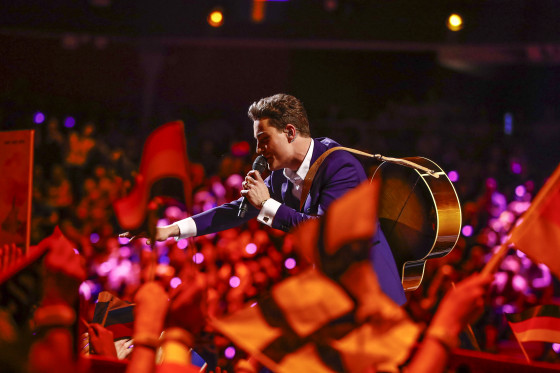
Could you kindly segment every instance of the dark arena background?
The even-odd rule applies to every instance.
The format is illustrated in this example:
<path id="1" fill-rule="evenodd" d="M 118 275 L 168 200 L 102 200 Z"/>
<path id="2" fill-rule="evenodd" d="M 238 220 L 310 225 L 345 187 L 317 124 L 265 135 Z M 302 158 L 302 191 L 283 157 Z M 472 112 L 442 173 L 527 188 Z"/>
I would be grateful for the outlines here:
<path id="1" fill-rule="evenodd" d="M 0 6 L 0 147 L 1 192 L 0 219 L 0 325 L 1 365 L 16 372 L 81 371 L 149 371 L 155 367 L 131 365 L 137 346 L 162 347 L 138 331 L 139 288 L 155 280 L 168 297 L 180 287 L 192 287 L 196 275 L 205 277 L 197 298 L 179 311 L 198 325 L 175 321 L 193 337 L 191 366 L 173 367 L 179 371 L 279 372 L 396 371 L 421 358 L 423 341 L 429 341 L 430 325 L 445 296 L 469 276 L 488 269 L 493 257 L 503 255 L 492 271 L 494 280 L 485 288 L 481 306 L 452 342 L 430 334 L 445 346 L 442 372 L 554 371 L 560 368 L 560 197 L 560 4 L 551 0 L 443 0 L 421 1 L 393 0 L 73 0 L 4 0 Z M 344 146 L 388 157 L 426 157 L 440 166 L 456 190 L 462 215 L 456 243 L 448 255 L 428 260 L 420 287 L 406 292 L 403 318 L 416 325 L 418 338 L 398 348 L 402 357 L 391 370 L 365 350 L 332 356 L 315 334 L 297 342 L 314 344 L 322 360 L 289 365 L 276 354 L 260 351 L 250 338 L 234 338 L 210 320 L 225 323 L 252 306 L 263 308 L 276 286 L 301 277 L 311 268 L 295 237 L 252 220 L 239 227 L 199 237 L 148 244 L 145 238 L 131 240 L 118 236 L 127 230 L 153 232 L 155 225 L 163 226 L 239 198 L 244 178 L 255 159 L 256 142 L 247 110 L 254 101 L 282 92 L 300 98 L 307 111 L 312 137 L 330 137 Z M 136 212 L 124 211 L 143 223 L 125 226 L 116 205 L 150 179 L 140 165 L 149 162 L 147 143 L 164 124 L 183 123 L 186 154 L 177 161 L 177 175 L 160 174 L 137 201 Z M 88 347 L 93 333 L 99 338 L 111 330 L 117 353 Z M 40 326 L 62 325 L 71 337 L 66 345 Z M 381 162 L 358 156 L 369 178 Z M 294 337 L 295 329 L 287 331 L 285 315 L 275 327 Z M 64 319 L 62 309 L 49 309 L 51 301 L 73 314 Z M 370 361 L 369 371 L 350 361 Z M 297 355 L 292 344 L 281 353 Z M 179 313 L 170 306 L 167 322 Z M 362 344 L 376 350 L 375 338 Z M 152 155 L 167 147 L 159 141 Z M 28 161 L 13 146 L 20 143 Z M 425 351 L 424 359 L 441 359 L 437 357 Z M 256 358 L 262 365 L 245 367 Z M 53 255 L 68 245 L 70 251 Z M 157 290 L 147 298 L 157 300 Z M 523 226 L 523 236 L 514 230 Z"/>

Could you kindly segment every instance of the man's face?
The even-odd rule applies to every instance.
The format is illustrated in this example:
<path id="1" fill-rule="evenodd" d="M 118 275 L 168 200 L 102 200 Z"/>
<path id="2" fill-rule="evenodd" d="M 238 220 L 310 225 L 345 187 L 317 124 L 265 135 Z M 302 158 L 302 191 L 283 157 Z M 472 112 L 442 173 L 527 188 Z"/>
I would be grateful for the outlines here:
<path id="1" fill-rule="evenodd" d="M 254 121 L 254 136 L 257 141 L 256 152 L 262 155 L 267 159 L 269 170 L 273 171 L 289 167 L 291 150 L 286 133 L 268 124 L 270 119 L 264 118 L 259 120 Z"/>

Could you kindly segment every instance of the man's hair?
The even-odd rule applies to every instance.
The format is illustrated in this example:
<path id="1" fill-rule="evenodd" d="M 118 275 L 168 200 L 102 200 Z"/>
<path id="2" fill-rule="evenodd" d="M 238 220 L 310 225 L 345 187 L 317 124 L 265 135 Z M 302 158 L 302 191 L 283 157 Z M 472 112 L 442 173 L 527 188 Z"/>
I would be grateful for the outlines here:
<path id="1" fill-rule="evenodd" d="M 260 99 L 259 101 L 255 102 L 249 107 L 248 114 L 249 118 L 254 121 L 264 119 L 269 119 L 269 123 L 274 127 L 282 131 L 287 124 L 292 124 L 302 137 L 310 137 L 309 123 L 306 111 L 301 101 L 293 96 L 285 94 L 277 94 L 272 96 Z"/>

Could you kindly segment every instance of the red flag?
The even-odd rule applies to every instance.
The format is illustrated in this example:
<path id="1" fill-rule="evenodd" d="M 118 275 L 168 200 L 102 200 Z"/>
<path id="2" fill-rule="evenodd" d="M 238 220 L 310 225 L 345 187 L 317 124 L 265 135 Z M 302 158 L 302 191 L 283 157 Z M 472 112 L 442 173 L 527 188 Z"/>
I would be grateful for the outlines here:
<path id="1" fill-rule="evenodd" d="M 129 195 L 114 202 L 113 206 L 120 225 L 124 229 L 138 229 L 145 220 L 148 203 L 152 193 L 169 196 L 169 181 L 161 190 L 153 191 L 154 184 L 165 179 L 173 179 L 181 181 L 185 204 L 190 208 L 191 188 L 189 173 L 189 165 L 186 147 L 186 139 L 184 133 L 184 126 L 182 121 L 175 121 L 163 125 L 151 133 L 144 146 L 139 173 L 135 186 Z"/>
<path id="2" fill-rule="evenodd" d="M 511 328 L 519 342 L 536 341 L 555 343 L 560 343 L 560 307 L 557 305 L 540 305 L 526 310 L 520 313 L 514 314 L 507 314 L 505 315 Z"/>
<path id="3" fill-rule="evenodd" d="M 560 255 L 558 254 L 560 249 L 560 164 L 545 184 L 538 193 L 527 212 L 521 217 L 520 221 L 512 230 L 509 241 L 522 251 L 534 261 L 548 266 L 552 273 L 554 273 L 560 279 Z"/>

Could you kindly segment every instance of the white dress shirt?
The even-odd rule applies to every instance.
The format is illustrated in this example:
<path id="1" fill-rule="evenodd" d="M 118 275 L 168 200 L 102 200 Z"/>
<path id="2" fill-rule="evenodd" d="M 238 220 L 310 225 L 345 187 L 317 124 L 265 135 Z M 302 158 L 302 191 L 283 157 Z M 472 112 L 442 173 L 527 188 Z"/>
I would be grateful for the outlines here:
<path id="1" fill-rule="evenodd" d="M 284 176 L 291 182 L 293 183 L 292 194 L 299 202 L 301 198 L 304 181 L 311 165 L 311 158 L 313 153 L 314 143 L 312 139 L 308 150 L 304 159 L 297 171 L 285 168 L 283 171 Z M 266 201 L 257 217 L 257 220 L 265 225 L 272 226 L 272 222 L 277 211 L 281 204 L 281 203 L 271 198 Z"/>

